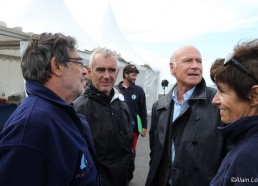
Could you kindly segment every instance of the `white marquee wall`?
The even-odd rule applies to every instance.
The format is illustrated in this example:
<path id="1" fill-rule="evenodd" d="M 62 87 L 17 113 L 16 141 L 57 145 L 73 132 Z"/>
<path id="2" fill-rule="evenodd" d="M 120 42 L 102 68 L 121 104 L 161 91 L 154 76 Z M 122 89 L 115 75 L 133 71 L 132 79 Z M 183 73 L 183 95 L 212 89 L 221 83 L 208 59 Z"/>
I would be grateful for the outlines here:
<path id="1" fill-rule="evenodd" d="M 10 95 L 16 94 L 20 94 L 24 92 L 23 81 L 22 74 L 20 66 L 20 57 L 9 56 L 1 55 L 0 53 L 0 70 L 1 68 L 0 77 L 0 94 L 1 96 L 4 91 L 6 98 Z"/>

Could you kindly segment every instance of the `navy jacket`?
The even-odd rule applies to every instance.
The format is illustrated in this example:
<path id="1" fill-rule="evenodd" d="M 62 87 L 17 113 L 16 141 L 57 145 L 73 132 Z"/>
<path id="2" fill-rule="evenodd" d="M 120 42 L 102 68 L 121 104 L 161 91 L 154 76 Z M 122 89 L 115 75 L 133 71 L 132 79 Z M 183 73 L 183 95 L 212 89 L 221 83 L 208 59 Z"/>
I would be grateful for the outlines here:
<path id="1" fill-rule="evenodd" d="M 211 183 L 212 186 L 227 186 L 246 185 L 250 186 L 254 185 L 258 185 L 258 160 L 257 162 L 258 154 L 258 116 L 252 116 L 248 117 L 244 117 L 235 122 L 224 127 L 220 127 L 219 129 L 223 136 L 230 140 L 232 144 L 232 148 L 224 159 L 216 175 L 213 179 Z"/>
<path id="2" fill-rule="evenodd" d="M 5 125 L 3 130 L 0 135 L 0 185 L 39 186 L 66 186 L 70 185 L 83 186 L 99 186 L 100 184 L 98 172 L 94 162 L 95 154 L 92 137 L 84 116 L 77 114 L 72 106 L 66 103 L 52 91 L 44 86 L 35 82 L 27 81 L 26 88 L 29 95 L 21 104 L 11 116 Z"/>
<path id="3" fill-rule="evenodd" d="M 129 107 L 131 112 L 132 117 L 135 123 L 134 131 L 138 131 L 137 124 L 137 113 L 140 117 L 142 122 L 142 127 L 146 129 L 147 129 L 147 117 L 146 100 L 145 93 L 142 87 L 139 86 L 135 84 L 133 84 L 130 86 L 126 88 L 122 85 L 122 80 L 117 86 L 123 95 L 124 95 L 125 101 Z"/>

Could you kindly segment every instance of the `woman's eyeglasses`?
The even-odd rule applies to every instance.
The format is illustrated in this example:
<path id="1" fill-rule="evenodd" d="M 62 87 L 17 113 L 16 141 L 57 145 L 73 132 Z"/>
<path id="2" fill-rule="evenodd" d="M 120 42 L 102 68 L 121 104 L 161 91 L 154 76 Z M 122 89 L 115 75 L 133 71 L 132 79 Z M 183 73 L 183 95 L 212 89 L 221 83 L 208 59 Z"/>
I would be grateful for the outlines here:
<path id="1" fill-rule="evenodd" d="M 258 84 L 258 83 L 255 77 L 242 65 L 239 61 L 235 59 L 234 54 L 230 54 L 225 58 L 223 66 L 227 66 L 230 62 L 233 65 L 243 73 L 252 78 L 255 83 Z"/>

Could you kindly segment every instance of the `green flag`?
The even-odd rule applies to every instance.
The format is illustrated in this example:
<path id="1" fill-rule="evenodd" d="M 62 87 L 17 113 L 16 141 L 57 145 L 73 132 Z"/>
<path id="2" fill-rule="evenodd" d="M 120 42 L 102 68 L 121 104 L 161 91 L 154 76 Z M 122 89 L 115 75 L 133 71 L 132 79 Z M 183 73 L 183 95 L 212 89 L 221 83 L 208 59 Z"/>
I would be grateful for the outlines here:
<path id="1" fill-rule="evenodd" d="M 142 126 L 142 122 L 140 117 L 137 113 L 137 121 L 138 131 L 141 135 L 142 134 L 142 130 L 143 130 Z"/>

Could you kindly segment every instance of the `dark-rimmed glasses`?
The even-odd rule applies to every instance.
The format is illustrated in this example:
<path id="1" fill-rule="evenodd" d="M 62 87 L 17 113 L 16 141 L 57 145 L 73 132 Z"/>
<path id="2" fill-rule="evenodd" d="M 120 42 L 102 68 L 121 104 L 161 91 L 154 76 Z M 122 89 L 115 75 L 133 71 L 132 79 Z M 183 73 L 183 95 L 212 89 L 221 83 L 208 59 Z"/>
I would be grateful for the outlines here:
<path id="1" fill-rule="evenodd" d="M 225 66 L 229 64 L 230 62 L 233 65 L 243 73 L 253 79 L 253 80 L 257 85 L 258 83 L 255 77 L 242 65 L 239 61 L 235 59 L 234 54 L 230 54 L 225 58 L 223 66 Z"/>
<path id="2" fill-rule="evenodd" d="M 80 64 L 78 65 L 82 68 L 84 68 L 83 62 L 82 61 L 83 59 L 79 57 L 77 58 L 69 58 L 69 61 L 67 62 L 75 63 L 76 64 Z"/>

